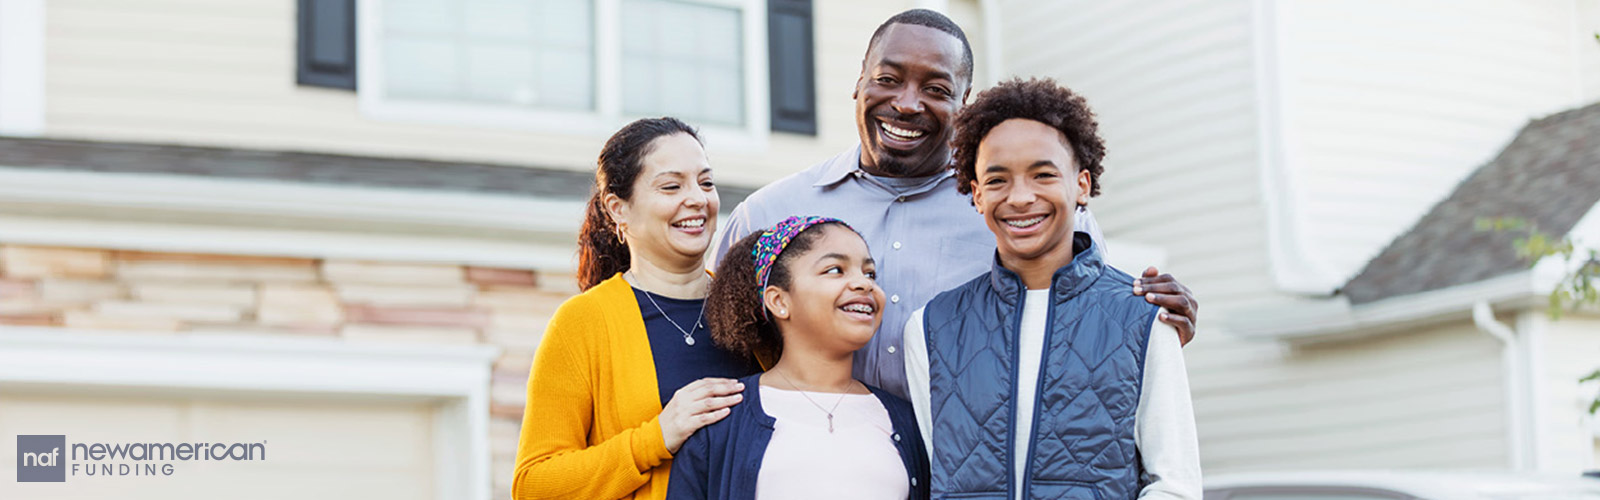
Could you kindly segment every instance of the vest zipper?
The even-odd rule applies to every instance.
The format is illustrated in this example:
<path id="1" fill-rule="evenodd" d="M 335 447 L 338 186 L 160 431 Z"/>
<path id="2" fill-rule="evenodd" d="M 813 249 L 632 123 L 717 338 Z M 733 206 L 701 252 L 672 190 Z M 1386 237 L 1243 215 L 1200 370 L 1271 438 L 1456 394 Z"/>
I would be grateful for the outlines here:
<path id="1" fill-rule="evenodd" d="M 1055 304 L 1053 299 L 1054 285 L 1053 281 L 1046 296 L 1045 311 L 1044 336 L 1035 389 L 1034 400 L 1030 429 L 1025 457 L 1024 481 L 1023 490 L 1025 494 L 1031 490 L 1031 483 L 1032 473 L 1031 466 L 1039 422 L 1038 417 L 1041 410 L 1042 395 L 1045 393 L 1043 383 L 1047 368 L 1045 361 L 1048 357 L 1053 335 L 1053 309 Z M 1020 321 L 1018 321 L 1018 336 L 1020 344 Z M 1020 355 L 1017 355 L 1018 364 L 1020 367 Z"/>
<path id="2" fill-rule="evenodd" d="M 1011 362 L 1010 393 L 1008 411 L 1012 416 L 1014 422 L 1007 434 L 1006 445 L 1006 461 L 1008 465 L 1006 469 L 1007 495 L 1007 500 L 1014 500 L 1018 498 L 1017 485 L 1015 481 L 1015 447 L 1016 433 L 1017 405 L 1019 396 L 1018 381 L 1020 374 L 1019 362 L 1020 358 L 1020 324 L 1022 316 L 1023 301 L 1026 297 L 1025 288 L 1018 278 L 1017 286 L 1024 291 L 1013 312 L 1013 320 L 1010 326 L 1010 331 L 1013 338 L 1010 348 L 1010 356 Z M 1023 466 L 1027 464 L 1026 459 Z M 1024 479 L 1026 485 L 1026 475 Z"/>

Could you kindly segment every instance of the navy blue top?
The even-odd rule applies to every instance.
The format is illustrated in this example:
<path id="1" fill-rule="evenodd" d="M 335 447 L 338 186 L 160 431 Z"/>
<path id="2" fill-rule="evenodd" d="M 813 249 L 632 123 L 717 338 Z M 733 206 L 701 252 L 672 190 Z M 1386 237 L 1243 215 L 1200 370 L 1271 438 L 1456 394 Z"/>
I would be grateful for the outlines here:
<path id="1" fill-rule="evenodd" d="M 760 373 L 742 379 L 745 388 L 742 402 L 733 406 L 728 416 L 693 433 L 674 456 L 666 500 L 753 500 L 759 471 L 774 430 L 776 419 L 765 413 L 760 401 Z M 893 428 L 892 440 L 908 473 L 909 500 L 925 500 L 930 497 L 928 458 L 911 404 L 879 388 L 864 384 L 879 400 L 888 412 Z"/>
<path id="2" fill-rule="evenodd" d="M 708 377 L 739 378 L 758 372 L 759 367 L 754 360 L 731 353 L 714 345 L 703 321 L 696 327 L 696 320 L 701 314 L 703 299 L 686 300 L 670 298 L 633 288 L 645 325 L 656 373 L 660 402 L 664 407 L 677 390 L 698 379 Z M 685 342 L 683 333 L 667 320 L 663 312 L 684 329 L 692 329 L 693 346 Z"/>

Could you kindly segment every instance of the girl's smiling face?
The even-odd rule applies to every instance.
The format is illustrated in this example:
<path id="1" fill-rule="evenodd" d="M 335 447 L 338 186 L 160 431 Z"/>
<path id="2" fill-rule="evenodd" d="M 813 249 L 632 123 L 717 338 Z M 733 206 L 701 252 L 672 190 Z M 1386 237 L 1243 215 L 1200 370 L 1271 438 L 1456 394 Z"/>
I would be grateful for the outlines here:
<path id="1" fill-rule="evenodd" d="M 770 285 L 764 293 L 765 304 L 783 332 L 786 351 L 805 346 L 838 353 L 853 353 L 869 341 L 881 322 L 884 293 L 876 284 L 875 263 L 864 240 L 854 231 L 840 224 L 825 224 L 813 229 L 821 232 L 803 253 L 783 258 L 789 278 L 787 290 Z"/>

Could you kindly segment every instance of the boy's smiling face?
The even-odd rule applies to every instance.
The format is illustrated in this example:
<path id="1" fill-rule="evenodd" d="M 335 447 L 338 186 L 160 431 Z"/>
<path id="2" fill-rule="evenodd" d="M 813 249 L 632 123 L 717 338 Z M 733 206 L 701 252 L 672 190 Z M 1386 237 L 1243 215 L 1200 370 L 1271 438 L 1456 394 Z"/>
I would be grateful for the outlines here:
<path id="1" fill-rule="evenodd" d="M 976 152 L 976 177 L 972 184 L 973 202 L 995 236 L 1002 263 L 1010 268 L 1017 262 L 1043 262 L 1053 269 L 1069 264 L 1073 256 L 1074 215 L 1077 206 L 1087 204 L 1091 183 L 1090 173 L 1079 169 L 1068 141 L 1062 132 L 1039 121 L 1018 118 L 1005 121 L 996 126 L 982 139 Z"/>

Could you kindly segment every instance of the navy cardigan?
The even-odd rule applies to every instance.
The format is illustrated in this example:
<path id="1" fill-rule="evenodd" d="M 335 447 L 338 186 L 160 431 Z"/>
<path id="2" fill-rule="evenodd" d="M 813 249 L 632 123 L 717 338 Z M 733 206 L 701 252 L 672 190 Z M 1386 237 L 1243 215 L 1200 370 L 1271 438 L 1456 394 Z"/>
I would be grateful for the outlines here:
<path id="1" fill-rule="evenodd" d="M 692 434 L 679 449 L 673 460 L 667 495 L 667 500 L 754 500 L 757 477 L 777 420 L 765 413 L 760 402 L 760 373 L 741 379 L 745 385 L 742 402 L 732 407 L 729 416 Z M 911 500 L 929 499 L 929 472 L 928 459 L 911 404 L 876 387 L 865 385 L 887 409 L 894 432 L 892 438 L 907 471 Z"/>

